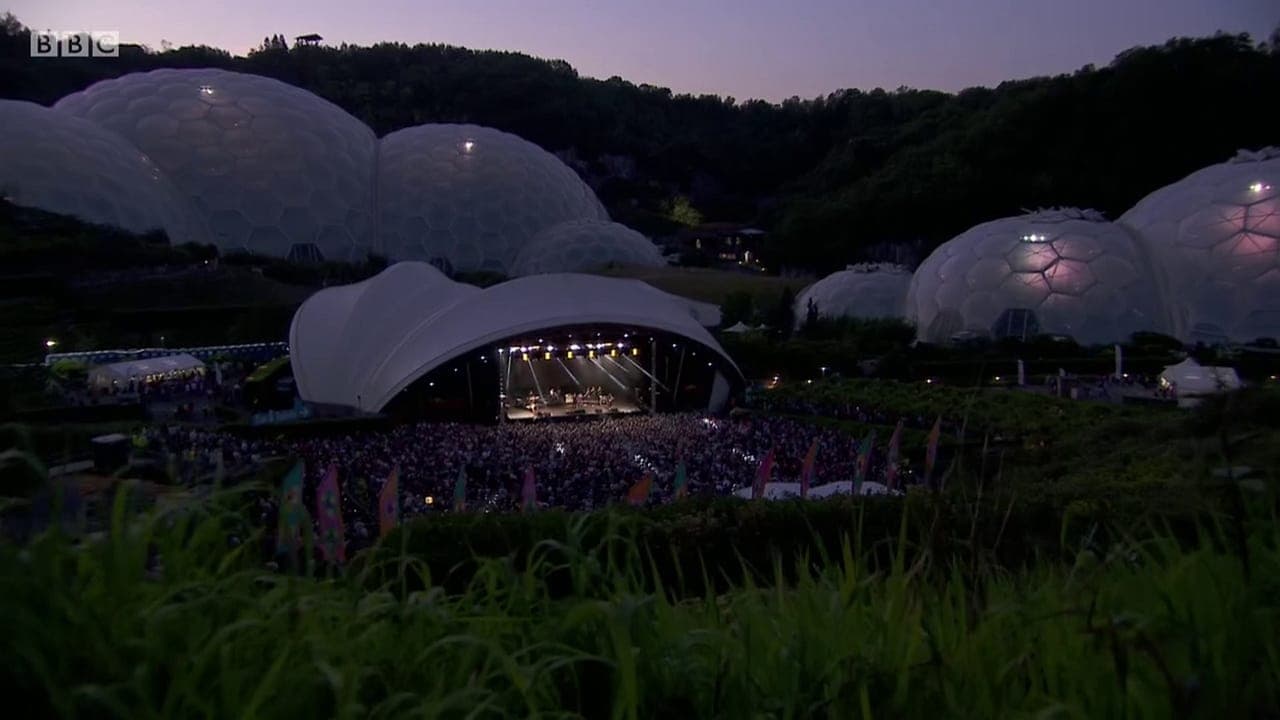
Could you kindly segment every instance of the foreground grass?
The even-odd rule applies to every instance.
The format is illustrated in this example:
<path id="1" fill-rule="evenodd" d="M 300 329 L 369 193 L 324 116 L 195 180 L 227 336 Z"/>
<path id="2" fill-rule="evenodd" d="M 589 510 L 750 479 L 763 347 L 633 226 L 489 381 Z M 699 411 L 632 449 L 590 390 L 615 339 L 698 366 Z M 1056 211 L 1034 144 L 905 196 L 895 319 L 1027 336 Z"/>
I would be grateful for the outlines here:
<path id="1" fill-rule="evenodd" d="M 79 545 L 52 533 L 24 547 L 0 546 L 0 608 L 7 628 L 0 641 L 6 699 L 25 716 L 162 717 L 780 717 L 1059 717 L 1064 718 L 1271 717 L 1280 705 L 1280 533 L 1272 516 L 1251 524 L 1248 567 L 1210 532 L 1189 550 L 1161 538 L 1078 554 L 1070 565 L 1046 562 L 1014 574 L 967 561 L 963 566 L 900 551 L 887 567 L 875 567 L 854 538 L 837 558 L 799 558 L 798 582 L 739 586 L 729 592 L 679 602 L 638 589 L 646 560 L 623 535 L 589 548 L 574 540 L 541 543 L 519 567 L 506 558 L 486 558 L 464 594 L 445 595 L 411 556 L 391 551 L 392 580 L 370 590 L 370 579 L 386 573 L 366 554 L 345 575 L 313 578 L 266 571 L 252 541 L 228 547 L 228 537 L 253 538 L 240 514 L 211 505 L 175 515 L 129 519 L 120 502 L 107 538 Z M 568 571 L 575 593 L 553 600 L 543 578 Z M 608 512 L 578 518 L 578 527 L 611 520 Z M 912 530 L 904 525 L 898 547 L 907 547 Z"/>

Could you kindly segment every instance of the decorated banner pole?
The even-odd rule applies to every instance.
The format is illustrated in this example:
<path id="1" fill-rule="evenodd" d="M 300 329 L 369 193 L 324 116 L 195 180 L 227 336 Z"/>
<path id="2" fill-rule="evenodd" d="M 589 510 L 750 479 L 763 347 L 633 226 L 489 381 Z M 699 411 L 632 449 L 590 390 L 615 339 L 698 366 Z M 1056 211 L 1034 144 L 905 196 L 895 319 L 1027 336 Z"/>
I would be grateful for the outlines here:
<path id="1" fill-rule="evenodd" d="M 627 500 L 629 504 L 635 507 L 643 506 L 647 500 L 651 490 L 652 484 L 652 475 L 646 472 L 640 481 L 637 482 L 628 492 Z"/>
<path id="2" fill-rule="evenodd" d="M 899 420 L 896 425 L 890 440 L 887 453 L 886 466 L 886 487 L 890 490 L 896 489 L 898 474 L 901 435 L 903 428 L 903 421 Z"/>
<path id="3" fill-rule="evenodd" d="M 379 513 L 380 537 L 385 537 L 398 524 L 400 515 L 398 485 L 399 471 L 398 466 L 390 473 L 378 495 Z"/>
<path id="4" fill-rule="evenodd" d="M 455 512 L 465 512 L 466 506 L 467 477 L 465 466 L 461 466 L 459 470 L 454 490 L 454 500 L 453 504 Z"/>
<path id="5" fill-rule="evenodd" d="M 687 469 L 682 458 L 678 463 L 674 483 L 674 499 L 681 499 L 687 497 L 688 493 Z"/>
<path id="6" fill-rule="evenodd" d="M 931 484 L 934 467 L 936 462 L 938 446 L 941 430 L 941 416 L 939 416 L 935 422 L 928 436 L 926 451 L 924 478 L 925 485 Z"/>
<path id="7" fill-rule="evenodd" d="M 800 496 L 802 499 L 807 497 L 812 481 L 815 469 L 816 457 L 818 450 L 818 441 L 816 437 L 812 442 L 802 464 L 800 480 Z"/>
<path id="8" fill-rule="evenodd" d="M 861 488 L 869 473 L 871 460 L 876 434 L 875 430 L 871 430 L 865 438 L 859 450 L 858 455 L 854 479 L 851 490 L 852 494 L 856 496 L 860 494 Z"/>
<path id="9" fill-rule="evenodd" d="M 536 495 L 536 485 L 533 467 L 527 467 L 525 471 L 522 489 L 522 493 L 521 508 L 522 512 L 528 512 L 536 509 L 537 500 Z"/>
<path id="10" fill-rule="evenodd" d="M 770 480 L 775 456 L 775 451 L 771 448 L 770 450 L 762 460 L 752 486 L 752 499 L 758 499 L 764 497 L 767 485 Z"/>
<path id="11" fill-rule="evenodd" d="M 302 546 L 302 530 L 304 523 L 309 521 L 303 502 L 303 485 L 305 466 L 302 461 L 298 461 L 285 476 L 282 483 L 279 511 L 279 523 L 277 539 L 277 552 L 293 556 Z"/>
<path id="12" fill-rule="evenodd" d="M 336 466 L 331 465 L 317 489 L 316 503 L 320 534 L 320 549 L 326 561 L 333 563 L 344 563 L 346 559 L 344 531 L 340 503 L 340 492 Z"/>

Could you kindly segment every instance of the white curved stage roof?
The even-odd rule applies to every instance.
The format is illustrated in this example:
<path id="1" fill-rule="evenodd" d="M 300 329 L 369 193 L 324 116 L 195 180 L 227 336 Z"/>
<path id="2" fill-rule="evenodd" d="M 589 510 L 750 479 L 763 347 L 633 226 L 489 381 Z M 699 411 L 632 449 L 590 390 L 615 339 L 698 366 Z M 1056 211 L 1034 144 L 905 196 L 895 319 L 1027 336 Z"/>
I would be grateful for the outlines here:
<path id="1" fill-rule="evenodd" d="M 666 332 L 700 344 L 715 352 L 739 379 L 742 373 L 698 319 L 698 309 L 682 299 L 638 281 L 577 274 L 547 274 L 519 278 L 484 289 L 451 281 L 429 264 L 412 262 L 395 264 L 378 275 L 360 283 L 321 290 L 306 301 L 295 314 L 290 331 L 291 362 L 300 397 L 309 402 L 346 406 L 369 412 L 380 411 L 395 395 L 429 372 L 458 357 L 512 337 L 560 327 L 599 324 L 613 324 Z"/>

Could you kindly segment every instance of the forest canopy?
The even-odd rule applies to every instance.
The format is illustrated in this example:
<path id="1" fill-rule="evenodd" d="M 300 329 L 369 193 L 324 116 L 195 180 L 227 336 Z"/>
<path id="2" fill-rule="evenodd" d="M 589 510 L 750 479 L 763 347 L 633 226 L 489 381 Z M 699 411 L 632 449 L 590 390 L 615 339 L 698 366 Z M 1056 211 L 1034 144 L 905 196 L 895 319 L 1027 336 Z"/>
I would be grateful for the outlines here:
<path id="1" fill-rule="evenodd" d="M 1207 164 L 1224 161 L 1238 149 L 1280 144 L 1280 43 L 1224 34 L 1126 50 L 1105 67 L 1087 66 L 1071 74 L 1009 81 L 994 88 L 971 88 L 954 94 L 920 89 L 837 90 L 823 97 L 774 103 L 710 95 L 692 96 L 616 78 L 582 78 L 568 63 L 509 52 L 477 51 L 438 44 L 353 46 L 293 45 L 280 33 L 267 33 L 261 46 L 243 58 L 206 46 L 154 49 L 125 45 L 118 60 L 30 59 L 26 31 L 12 15 L 0 18 L 0 97 L 48 103 L 105 78 L 166 67 L 215 67 L 272 77 L 313 91 L 368 123 L 379 135 L 424 122 L 469 122 L 513 132 L 561 155 L 594 186 L 614 217 L 653 235 L 671 231 L 673 206 L 702 219 L 754 222 L 772 231 L 765 258 L 771 266 L 827 271 L 855 261 L 886 259 L 917 261 L 932 248 L 976 223 L 1038 206 L 1069 205 L 1095 208 L 1114 218 L 1147 193 Z"/>

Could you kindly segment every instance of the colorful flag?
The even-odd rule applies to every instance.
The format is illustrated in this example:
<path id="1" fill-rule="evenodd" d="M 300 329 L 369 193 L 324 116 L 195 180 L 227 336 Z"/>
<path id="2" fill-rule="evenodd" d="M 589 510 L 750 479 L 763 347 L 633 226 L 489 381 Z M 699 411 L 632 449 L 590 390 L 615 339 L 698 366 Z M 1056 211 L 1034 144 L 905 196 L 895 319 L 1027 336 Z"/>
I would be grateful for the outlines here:
<path id="1" fill-rule="evenodd" d="M 537 500 L 536 495 L 536 488 L 534 472 L 532 467 L 527 467 L 525 471 L 522 490 L 522 500 L 521 507 L 522 511 L 528 511 L 536 509 Z"/>
<path id="2" fill-rule="evenodd" d="M 285 475 L 282 486 L 279 510 L 279 526 L 277 540 L 278 553 L 294 553 L 302 547 L 302 533 L 303 523 L 308 520 L 302 497 L 303 491 L 304 463 L 300 461 Z"/>
<path id="3" fill-rule="evenodd" d="M 677 499 L 687 497 L 688 493 L 687 474 L 685 462 L 681 459 L 678 463 L 674 483 L 674 497 Z"/>
<path id="4" fill-rule="evenodd" d="M 941 417 L 939 416 L 936 420 L 928 436 L 926 452 L 924 475 L 924 481 L 926 485 L 931 482 L 932 476 L 936 461 L 938 445 L 941 431 Z"/>
<path id="5" fill-rule="evenodd" d="M 214 451 L 214 480 L 215 486 L 221 486 L 225 479 L 225 464 L 223 450 L 219 448 Z"/>
<path id="6" fill-rule="evenodd" d="M 345 562 L 345 544 L 340 504 L 340 493 L 336 466 L 331 465 L 317 488 L 316 501 L 316 509 L 319 527 L 320 539 L 319 543 L 322 554 L 327 561 L 341 563 Z"/>
<path id="7" fill-rule="evenodd" d="M 399 503 L 398 484 L 399 470 L 397 466 L 389 475 L 381 489 L 378 495 L 380 535 L 384 537 L 398 524 L 400 512 Z"/>
<path id="8" fill-rule="evenodd" d="M 642 506 L 647 500 L 651 490 L 652 484 L 652 475 L 646 472 L 640 481 L 635 484 L 628 492 L 628 502 L 633 506 Z"/>
<path id="9" fill-rule="evenodd" d="M 453 503 L 455 512 L 463 512 L 466 508 L 466 496 L 467 478 L 465 465 L 460 467 L 454 490 L 454 499 Z"/>
<path id="10" fill-rule="evenodd" d="M 817 452 L 818 452 L 818 441 L 815 437 L 803 461 L 800 479 L 800 494 L 801 498 L 806 498 L 814 475 Z"/>
<path id="11" fill-rule="evenodd" d="M 886 468 L 886 486 L 891 490 L 896 488 L 900 450 L 900 441 L 903 428 L 903 421 L 899 420 L 891 437 L 887 451 Z"/>
<path id="12" fill-rule="evenodd" d="M 760 465 L 752 487 L 752 499 L 757 499 L 764 496 L 766 487 L 770 479 L 774 463 L 775 453 L 774 449 L 771 449 L 762 460 Z"/>
<path id="13" fill-rule="evenodd" d="M 859 494 L 863 483 L 866 479 L 870 469 L 871 457 L 874 445 L 876 433 L 875 430 L 871 430 L 859 448 L 854 480 L 852 486 L 852 492 L 855 496 Z"/>

